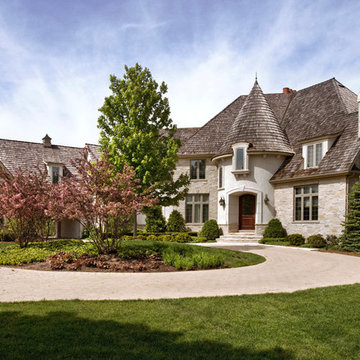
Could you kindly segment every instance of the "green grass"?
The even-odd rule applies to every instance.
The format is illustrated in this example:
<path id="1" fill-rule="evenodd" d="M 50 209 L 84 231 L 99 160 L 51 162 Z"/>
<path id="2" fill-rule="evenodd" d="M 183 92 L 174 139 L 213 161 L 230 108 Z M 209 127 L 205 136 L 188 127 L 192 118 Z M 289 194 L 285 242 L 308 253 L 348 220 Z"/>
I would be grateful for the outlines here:
<path id="1" fill-rule="evenodd" d="M 155 241 L 133 240 L 127 240 L 122 242 L 118 252 L 119 256 L 127 259 L 132 258 L 146 257 L 152 254 L 159 254 L 167 264 L 175 266 L 179 270 L 184 269 L 189 270 L 195 267 L 204 269 L 217 267 L 221 266 L 234 267 L 253 265 L 266 261 L 263 257 L 255 254 L 214 248 L 209 248 L 192 245 L 171 242 Z M 84 253 L 97 254 L 96 250 L 90 242 L 85 243 L 80 240 L 60 240 L 50 242 L 32 243 L 26 248 L 21 249 L 19 246 L 13 243 L 0 244 L 0 265 L 13 265 L 41 261 L 45 260 L 47 257 L 60 251 L 67 252 L 71 252 L 76 255 L 80 255 Z"/>
<path id="2" fill-rule="evenodd" d="M 1 360 L 32 359 L 180 359 L 226 359 L 259 360 L 332 359 L 351 360 L 360 358 L 360 284 L 303 291 L 290 294 L 277 294 L 191 299 L 140 301 L 68 301 L 9 303 L 0 304 L 0 356 Z"/>

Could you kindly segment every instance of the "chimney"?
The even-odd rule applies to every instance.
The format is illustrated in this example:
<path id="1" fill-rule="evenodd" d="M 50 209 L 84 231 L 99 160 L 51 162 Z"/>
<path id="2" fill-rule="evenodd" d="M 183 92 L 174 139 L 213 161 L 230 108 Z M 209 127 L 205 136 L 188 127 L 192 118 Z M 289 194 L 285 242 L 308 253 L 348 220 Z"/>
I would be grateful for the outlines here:
<path id="1" fill-rule="evenodd" d="M 292 94 L 296 92 L 296 90 L 291 89 L 287 87 L 284 87 L 283 89 L 283 93 L 286 94 Z"/>
<path id="2" fill-rule="evenodd" d="M 43 146 L 46 147 L 51 147 L 51 139 L 48 135 L 47 133 L 43 139 L 42 138 Z"/>
<path id="3" fill-rule="evenodd" d="M 358 105 L 358 138 L 360 138 L 360 91 L 357 99 Z"/>

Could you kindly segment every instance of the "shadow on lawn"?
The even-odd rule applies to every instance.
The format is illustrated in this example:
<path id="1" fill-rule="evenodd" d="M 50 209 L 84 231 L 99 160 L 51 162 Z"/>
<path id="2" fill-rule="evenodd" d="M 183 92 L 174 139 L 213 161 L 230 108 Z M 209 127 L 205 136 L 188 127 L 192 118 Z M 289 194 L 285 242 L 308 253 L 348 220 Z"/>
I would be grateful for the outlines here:
<path id="1" fill-rule="evenodd" d="M 10 359 L 146 359 L 256 359 L 290 360 L 294 358 L 291 352 L 279 348 L 275 348 L 262 351 L 254 351 L 250 348 L 234 347 L 228 344 L 212 341 L 182 341 L 182 332 L 171 332 L 152 330 L 147 326 L 139 324 L 123 323 L 105 320 L 98 321 L 86 319 L 69 312 L 54 312 L 41 316 L 22 315 L 21 312 L 2 312 L 0 316 L 0 356 L 1 360 Z"/>

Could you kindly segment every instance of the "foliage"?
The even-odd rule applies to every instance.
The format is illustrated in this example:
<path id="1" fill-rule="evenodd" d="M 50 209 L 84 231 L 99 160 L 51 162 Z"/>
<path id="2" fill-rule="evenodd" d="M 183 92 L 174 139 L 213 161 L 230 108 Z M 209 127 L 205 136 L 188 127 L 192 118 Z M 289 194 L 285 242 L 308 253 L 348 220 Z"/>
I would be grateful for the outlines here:
<path id="1" fill-rule="evenodd" d="M 186 232 L 186 228 L 185 221 L 182 215 L 179 211 L 175 210 L 173 210 L 170 215 L 167 222 L 166 229 L 169 232 Z"/>
<path id="2" fill-rule="evenodd" d="M 305 242 L 305 238 L 300 234 L 294 233 L 296 234 L 291 234 L 286 237 L 286 241 L 289 242 L 290 245 L 295 246 L 299 246 L 304 244 Z"/>
<path id="3" fill-rule="evenodd" d="M 173 236 L 168 234 L 166 234 L 158 236 L 157 240 L 161 241 L 165 241 L 169 242 L 173 241 Z"/>
<path id="4" fill-rule="evenodd" d="M 133 67 L 125 67 L 125 73 L 122 79 L 118 79 L 114 74 L 110 76 L 110 89 L 113 93 L 105 99 L 104 105 L 98 110 L 102 113 L 98 120 L 98 127 L 101 131 L 100 143 L 103 151 L 108 151 L 110 162 L 116 167 L 117 171 L 122 171 L 126 164 L 132 166 L 136 174 L 136 178 L 140 179 L 139 193 L 146 191 L 150 186 L 154 186 L 154 193 L 162 206 L 175 205 L 186 196 L 189 179 L 187 175 L 183 174 L 176 179 L 173 177 L 177 159 L 177 153 L 181 144 L 180 140 L 175 138 L 176 128 L 171 119 L 168 99 L 164 96 L 168 89 L 164 82 L 159 86 L 148 69 L 137 64 Z"/>
<path id="5" fill-rule="evenodd" d="M 48 213 L 48 207 L 52 200 L 51 193 L 55 186 L 49 182 L 47 171 L 45 165 L 44 168 L 37 167 L 34 171 L 26 172 L 19 169 L 15 171 L 14 175 L 9 174 L 4 168 L 0 167 L 0 217 L 7 219 L 5 226 L 7 233 L 14 237 L 21 247 L 26 247 L 29 242 L 40 239 L 46 239 L 50 234 L 52 224 L 52 220 Z"/>
<path id="6" fill-rule="evenodd" d="M 263 237 L 266 238 L 283 238 L 287 236 L 286 231 L 283 227 L 280 220 L 275 218 L 276 219 L 271 219 L 265 228 Z"/>
<path id="7" fill-rule="evenodd" d="M 175 235 L 175 241 L 180 243 L 184 243 L 191 242 L 192 238 L 191 237 L 188 233 L 179 233 Z"/>
<path id="8" fill-rule="evenodd" d="M 216 220 L 209 220 L 205 222 L 203 226 L 200 235 L 207 238 L 207 240 L 214 240 L 220 236 L 220 230 Z"/>
<path id="9" fill-rule="evenodd" d="M 284 243 L 286 242 L 286 238 L 285 237 L 281 238 L 265 238 L 264 236 L 264 238 L 260 240 L 260 241 L 261 244 L 265 244 L 277 242 L 279 243 L 284 242 Z"/>
<path id="10" fill-rule="evenodd" d="M 354 184 L 354 185 L 350 194 L 349 195 L 349 199 L 348 214 L 346 215 L 346 219 L 343 224 L 344 228 L 342 237 L 341 242 L 341 249 L 347 251 L 356 252 L 360 252 L 360 180 Z"/>
<path id="11" fill-rule="evenodd" d="M 74 177 L 65 179 L 59 184 L 52 195 L 55 200 L 51 202 L 49 212 L 52 216 L 58 220 L 65 218 L 79 220 L 89 232 L 89 237 L 100 253 L 115 251 L 116 243 L 126 231 L 135 211 L 141 210 L 145 206 L 151 206 L 155 201 L 151 192 L 139 193 L 140 186 L 135 178 L 135 174 L 131 167 L 125 165 L 121 173 L 117 171 L 106 155 L 96 161 L 88 161 L 88 152 L 84 151 L 82 157 L 74 162 L 78 175 Z M 109 232 L 113 236 L 108 240 Z"/>
<path id="12" fill-rule="evenodd" d="M 14 236 L 11 231 L 10 232 L 7 228 L 3 227 L 0 231 L 0 241 L 10 242 L 15 240 Z"/>
<path id="13" fill-rule="evenodd" d="M 312 235 L 307 238 L 307 243 L 311 245 L 312 247 L 319 248 L 325 247 L 327 244 L 327 243 L 324 237 L 320 234 L 314 234 L 316 235 Z"/>
<path id="14" fill-rule="evenodd" d="M 144 211 L 143 211 L 146 216 L 146 222 L 145 231 L 148 232 L 164 232 L 165 230 L 166 225 L 166 221 L 162 213 L 162 211 L 161 206 L 156 205 L 152 207 L 144 209 Z"/>
<path id="15" fill-rule="evenodd" d="M 335 246 L 339 245 L 339 238 L 335 235 L 327 235 L 326 237 L 326 241 L 327 245 L 331 246 Z"/>
<path id="16" fill-rule="evenodd" d="M 148 235 L 146 238 L 146 240 L 151 241 L 155 241 L 159 238 L 155 235 Z"/>

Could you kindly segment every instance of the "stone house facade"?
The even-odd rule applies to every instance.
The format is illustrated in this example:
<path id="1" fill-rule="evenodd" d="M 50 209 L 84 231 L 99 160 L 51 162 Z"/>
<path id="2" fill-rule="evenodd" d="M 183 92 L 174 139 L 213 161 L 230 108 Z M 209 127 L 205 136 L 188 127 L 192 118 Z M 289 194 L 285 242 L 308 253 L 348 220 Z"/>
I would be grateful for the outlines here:
<path id="1" fill-rule="evenodd" d="M 279 218 L 289 234 L 298 233 L 308 236 L 316 233 L 340 235 L 347 208 L 348 196 L 354 183 L 360 178 L 360 122 L 357 96 L 334 78 L 298 91 L 284 88 L 282 93 L 264 94 L 256 80 L 249 94 L 240 96 L 200 128 L 178 128 L 177 135 L 182 143 L 174 176 L 184 173 L 188 174 L 191 180 L 188 196 L 176 207 L 168 207 L 162 210 L 167 218 L 174 208 L 178 209 L 183 215 L 189 229 L 199 231 L 206 220 L 215 218 L 225 234 L 243 232 L 261 236 L 267 223 L 273 218 Z M 79 157 L 84 148 L 54 145 L 49 137 L 45 136 L 42 143 L 37 143 L 0 139 L 0 165 L 12 172 L 18 167 L 31 170 L 41 162 L 47 166 L 52 181 L 57 181 L 61 175 L 77 175 L 70 161 Z M 82 228 L 78 222 L 65 221 L 57 227 L 59 237 L 81 237 Z M 86 144 L 97 157 L 98 145 Z M 138 225 L 144 225 L 145 217 L 139 214 Z"/>
<path id="2" fill-rule="evenodd" d="M 317 233 L 340 235 L 347 208 L 348 196 L 353 184 L 359 179 L 360 167 L 359 113 L 357 96 L 334 78 L 298 91 L 284 88 L 282 93 L 264 94 L 257 81 L 248 95 L 239 97 L 203 126 L 199 128 L 178 129 L 178 136 L 182 140 L 177 171 L 189 174 L 191 181 L 188 198 L 180 203 L 178 209 L 184 216 L 189 228 L 199 230 L 207 219 L 216 219 L 225 234 L 245 231 L 261 235 L 268 221 L 275 217 L 280 219 L 288 233 L 300 233 L 307 236 Z M 163 215 L 168 216 L 173 208 L 166 208 Z"/>

